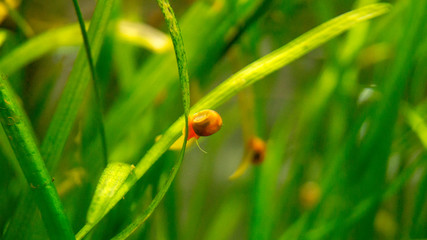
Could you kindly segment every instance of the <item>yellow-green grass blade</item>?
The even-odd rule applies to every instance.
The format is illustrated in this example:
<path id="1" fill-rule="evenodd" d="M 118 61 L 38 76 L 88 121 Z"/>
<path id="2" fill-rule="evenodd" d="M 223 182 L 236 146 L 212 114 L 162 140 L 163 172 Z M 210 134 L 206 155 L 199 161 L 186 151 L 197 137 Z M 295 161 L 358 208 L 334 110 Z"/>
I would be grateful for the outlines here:
<path id="1" fill-rule="evenodd" d="M 0 69 L 4 74 L 9 75 L 14 73 L 21 69 L 30 63 L 51 52 L 61 47 L 70 46 L 77 46 L 83 43 L 83 41 L 80 32 L 79 24 L 73 24 L 51 30 L 49 30 L 31 38 L 18 47 L 12 50 L 9 54 L 5 55 L 0 58 Z M 165 51 L 171 47 L 165 36 L 161 33 L 144 24 L 125 24 L 125 28 L 123 22 L 118 22 L 116 30 L 118 35 L 126 42 L 155 51 Z M 6 31 L 0 31 L 0 47 L 6 37 Z"/>
<path id="2" fill-rule="evenodd" d="M 20 46 L 15 49 L 11 52 L 0 59 L 0 69 L 4 74 L 9 75 L 14 73 L 29 63 L 35 60 L 41 56 L 56 49 L 61 46 L 68 46 L 77 45 L 82 42 L 81 36 L 79 33 L 79 29 L 77 24 L 68 26 L 48 31 L 32 38 Z"/>

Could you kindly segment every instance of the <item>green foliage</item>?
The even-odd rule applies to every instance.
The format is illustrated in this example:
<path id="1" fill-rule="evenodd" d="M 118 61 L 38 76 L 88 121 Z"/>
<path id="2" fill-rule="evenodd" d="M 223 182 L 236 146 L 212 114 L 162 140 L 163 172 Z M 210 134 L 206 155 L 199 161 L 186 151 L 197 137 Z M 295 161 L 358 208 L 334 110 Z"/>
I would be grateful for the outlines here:
<path id="1" fill-rule="evenodd" d="M 212 0 L 170 2 L 162 0 L 144 2 L 109 0 L 87 3 L 46 1 L 47 7 L 31 1 L 6 1 L 7 18 L 1 25 L 0 71 L 8 76 L 2 75 L 0 111 L 4 133 L 0 134 L 0 166 L 5 175 L 0 178 L 0 239 L 7 239 L 90 239 L 406 239 L 427 237 L 426 85 L 427 33 L 427 0 L 393 1 L 381 4 L 377 0 L 337 1 Z M 222 115 L 223 125 L 219 133 L 198 139 L 206 154 L 187 144 L 191 122 L 189 116 L 204 109 L 214 109 Z M 242 159 L 249 167 L 241 177 L 233 180 L 228 179 Z M 252 143 L 256 136 L 266 143 L 266 152 L 260 152 Z M 168 150 L 171 145 L 183 139 L 180 153 Z M 251 164 L 252 159 L 258 160 L 265 154 L 262 164 Z"/>

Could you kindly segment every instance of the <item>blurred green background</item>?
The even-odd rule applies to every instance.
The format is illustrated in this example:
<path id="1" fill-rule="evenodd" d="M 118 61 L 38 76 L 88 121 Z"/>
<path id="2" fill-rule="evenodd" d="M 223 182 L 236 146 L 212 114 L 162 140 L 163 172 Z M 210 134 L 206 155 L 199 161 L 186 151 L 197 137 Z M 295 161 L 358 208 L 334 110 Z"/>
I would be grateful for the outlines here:
<path id="1" fill-rule="evenodd" d="M 175 181 L 151 217 L 129 239 L 405 239 L 427 239 L 427 91 L 427 0 L 397 0 L 387 2 L 392 5 L 391 12 L 360 24 L 240 92 L 216 110 L 223 118 L 223 127 L 217 134 L 198 140 L 206 154 L 193 145 L 188 149 Z M 101 140 L 98 111 L 102 110 L 109 162 L 123 162 L 136 165 L 155 141 L 183 112 L 175 56 L 162 13 L 155 1 L 115 0 L 83 0 L 79 2 L 86 23 L 108 16 L 108 24 L 99 39 L 91 45 L 95 61 L 101 106 L 97 105 L 87 66 L 80 76 L 72 73 L 77 64 L 87 64 L 85 56 L 74 63 L 83 44 L 72 1 L 34 0 L 2 0 L 0 7 L 0 71 L 6 74 L 28 116 L 43 154 L 43 144 L 54 115 L 59 108 L 76 110 L 68 115 L 57 113 L 69 122 L 69 132 L 63 134 L 65 145 L 60 149 L 56 160 L 47 164 L 74 232 L 78 232 L 85 224 L 87 211 L 100 176 L 106 165 Z M 171 3 L 181 28 L 188 59 L 192 105 L 230 76 L 254 61 L 291 41 L 311 29 L 343 13 L 378 1 L 296 0 L 175 0 Z M 5 134 L 0 132 L 0 239 L 47 239 L 47 233 L 38 211 L 23 204 L 29 188 Z M 167 151 L 88 235 L 84 239 L 111 239 L 145 210 L 158 191 L 180 152 Z M 267 142 L 264 163 L 250 166 L 240 178 L 229 180 L 248 150 L 246 146 L 254 135 Z M 72 79 L 76 79 L 73 104 L 60 103 L 63 91 Z M 111 13 L 93 17 L 95 7 L 104 1 L 112 5 Z M 52 134 L 62 134 L 53 128 Z"/>

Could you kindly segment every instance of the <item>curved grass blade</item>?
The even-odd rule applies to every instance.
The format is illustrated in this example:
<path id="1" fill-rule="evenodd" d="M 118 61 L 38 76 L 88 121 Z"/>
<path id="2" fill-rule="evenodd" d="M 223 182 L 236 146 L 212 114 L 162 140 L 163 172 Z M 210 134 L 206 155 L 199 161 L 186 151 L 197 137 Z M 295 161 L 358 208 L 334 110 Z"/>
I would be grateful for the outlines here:
<path id="1" fill-rule="evenodd" d="M 112 239 L 117 240 L 126 239 L 140 227 L 149 218 L 161 201 L 167 192 L 173 181 L 181 165 L 184 155 L 184 150 L 181 151 L 179 158 L 174 165 L 171 170 L 168 176 L 166 181 L 161 188 L 144 212 L 139 216 L 129 225 L 121 232 Z M 77 236 L 76 239 L 80 239 Z"/>
<path id="2" fill-rule="evenodd" d="M 61 46 L 69 46 L 81 44 L 82 40 L 79 34 L 79 30 L 78 25 L 74 24 L 65 27 L 48 31 L 37 36 L 32 38 L 5 56 L 0 59 L 0 69 L 4 74 L 9 75 L 14 73 L 26 65 L 45 54 L 52 51 L 57 48 Z"/>
<path id="3" fill-rule="evenodd" d="M 127 21 L 125 20 L 119 20 L 116 26 L 117 37 L 128 42 L 133 44 L 150 50 L 157 53 L 162 53 L 167 51 L 172 50 L 172 43 L 170 39 L 167 35 L 160 31 L 146 24 Z"/>
<path id="4" fill-rule="evenodd" d="M 187 143 L 188 133 L 188 118 L 190 106 L 190 97 L 189 82 L 187 62 L 183 41 L 180 29 L 172 8 L 167 0 L 156 0 L 163 13 L 171 36 L 174 47 L 178 68 L 180 82 L 182 93 L 182 98 L 184 110 L 184 116 L 185 128 L 184 139 L 180 154 L 178 159 L 174 165 L 166 181 L 148 207 L 136 220 L 115 237 L 112 239 L 125 239 L 129 236 L 148 219 L 159 204 L 165 195 L 172 183 L 179 169 L 184 157 Z M 76 238 L 79 239 L 87 233 L 80 230 Z"/>
<path id="5" fill-rule="evenodd" d="M 44 32 L 30 39 L 0 59 L 0 69 L 4 74 L 9 75 L 14 73 L 28 64 L 46 54 L 60 47 L 67 46 L 76 46 L 82 43 L 79 24 L 73 24 Z M 160 32 L 144 24 L 126 24 L 120 21 L 117 25 L 117 34 L 125 41 L 138 46 L 143 47 L 155 52 L 162 51 L 167 51 L 169 48 L 169 42 L 165 39 L 166 37 Z M 0 47 L 6 38 L 6 32 L 0 30 Z"/>
<path id="6" fill-rule="evenodd" d="M 74 238 L 70 223 L 63 210 L 58 194 L 38 149 L 31 129 L 28 125 L 28 122 L 21 107 L 17 104 L 12 91 L 7 82 L 4 75 L 0 75 L 0 111 L 1 123 L 5 132 L 9 136 L 9 141 L 12 147 L 27 180 L 32 189 L 38 206 L 49 235 L 51 239 L 72 239 Z"/>
<path id="7" fill-rule="evenodd" d="M 189 81 L 187 61 L 186 54 L 180 28 L 177 21 L 172 8 L 167 0 L 156 0 L 163 13 L 171 36 L 174 47 L 178 68 L 179 79 L 180 81 L 182 93 L 182 98 L 184 110 L 185 126 L 185 137 L 182 150 L 185 151 L 186 144 L 188 135 L 188 117 L 190 106 L 190 96 Z"/>
<path id="8" fill-rule="evenodd" d="M 95 119 L 99 127 L 101 137 L 102 151 L 105 165 L 108 165 L 107 142 L 106 144 L 105 130 L 102 111 L 103 113 L 102 103 L 101 105 L 100 89 L 97 82 L 97 77 L 95 69 L 94 64 L 88 37 L 86 31 L 84 22 L 80 8 L 77 0 L 73 0 L 74 7 L 77 15 L 84 44 L 86 54 L 92 78 L 93 87 L 95 100 Z"/>
<path id="9" fill-rule="evenodd" d="M 329 40 L 333 38 L 357 24 L 388 12 L 390 8 L 389 4 L 382 3 L 365 6 L 337 17 L 309 31 L 291 42 L 254 62 L 232 76 L 225 81 L 213 90 L 190 109 L 190 114 L 208 108 L 213 109 L 222 104 L 233 96 L 239 91 L 261 79 L 267 75 L 273 72 L 295 60 Z M 138 163 L 135 169 L 135 174 L 128 178 L 118 192 L 110 202 L 109 209 L 113 208 L 117 203 L 159 158 L 180 136 L 184 123 L 184 118 L 180 117 L 165 133 L 161 139 L 157 142 Z M 85 225 L 83 231 L 89 231 L 93 226 Z"/>

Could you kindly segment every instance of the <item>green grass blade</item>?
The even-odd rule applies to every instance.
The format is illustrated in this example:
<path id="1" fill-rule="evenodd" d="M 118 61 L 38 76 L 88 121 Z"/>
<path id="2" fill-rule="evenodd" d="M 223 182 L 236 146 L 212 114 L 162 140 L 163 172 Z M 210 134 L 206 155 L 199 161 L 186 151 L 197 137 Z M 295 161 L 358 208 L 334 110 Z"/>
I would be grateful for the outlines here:
<path id="1" fill-rule="evenodd" d="M 171 36 L 174 47 L 176 59 L 177 61 L 179 78 L 181 86 L 182 94 L 182 98 L 184 111 L 185 127 L 185 136 L 181 154 L 179 154 L 183 156 L 185 152 L 186 145 L 188 134 L 188 118 L 190 106 L 190 93 L 189 84 L 188 67 L 186 54 L 180 28 L 179 27 L 178 23 L 171 7 L 168 0 L 156 0 L 163 13 Z"/>
<path id="2" fill-rule="evenodd" d="M 89 41 L 87 34 L 86 29 L 81 11 L 77 0 L 73 0 L 73 3 L 78 20 L 80 28 L 81 34 L 83 38 L 84 47 L 89 66 L 90 72 L 95 86 L 97 86 L 96 83 L 96 74 L 90 46 Z M 98 94 L 97 96 L 99 97 L 99 93 L 95 92 Z M 100 89 L 96 88 L 96 91 Z"/>
<path id="3" fill-rule="evenodd" d="M 347 13 L 337 17 L 317 27 L 284 46 L 254 62 L 232 76 L 221 84 L 202 99 L 190 109 L 190 114 L 207 108 L 213 109 L 222 104 L 244 88 L 252 84 L 296 59 L 300 57 L 360 22 L 367 20 L 388 12 L 390 8 L 390 4 L 373 4 Z M 113 208 L 117 203 L 146 172 L 158 159 L 179 137 L 184 126 L 184 118 L 182 116 L 167 130 L 163 136 L 147 153 L 139 162 L 134 170 L 135 174 L 129 177 L 110 202 L 108 209 Z M 83 228 L 90 228 L 90 226 L 86 226 Z"/>
<path id="4" fill-rule="evenodd" d="M 11 52 L 0 59 L 0 69 L 4 74 L 9 75 L 14 73 L 26 65 L 35 60 L 61 46 L 69 46 L 81 44 L 82 40 L 79 31 L 78 25 L 74 24 L 69 26 L 68 26 L 57 29 L 51 30 L 36 36 L 32 38 L 20 46 L 15 49 Z"/>
<path id="5" fill-rule="evenodd" d="M 0 76 L 0 109 L 1 123 L 5 132 L 8 136 L 11 145 L 27 180 L 34 193 L 36 202 L 39 207 L 42 217 L 51 239 L 73 239 L 73 233 L 69 222 L 63 210 L 58 194 L 38 149 L 31 129 L 28 125 L 23 111 L 16 101 L 4 75 Z"/>
<path id="6" fill-rule="evenodd" d="M 116 162 L 112 162 L 107 165 L 101 176 L 90 205 L 87 215 L 87 222 L 93 222 L 93 219 L 97 219 L 104 211 L 105 204 L 102 204 L 109 201 L 126 179 L 131 173 L 133 166 L 126 163 Z"/>
<path id="7" fill-rule="evenodd" d="M 156 0 L 163 13 L 171 36 L 174 47 L 178 68 L 179 77 L 181 85 L 183 106 L 184 108 L 185 131 L 184 136 L 184 140 L 180 154 L 178 159 L 172 168 L 171 172 L 170 172 L 166 181 L 148 207 L 141 215 L 113 239 L 125 239 L 129 236 L 148 219 L 159 204 L 165 195 L 174 180 L 183 160 L 185 153 L 188 135 L 188 117 L 190 105 L 190 97 L 189 82 L 187 62 L 186 55 L 180 29 L 172 8 L 167 0 Z M 79 232 L 78 240 L 84 232 Z"/>
<path id="8" fill-rule="evenodd" d="M 180 168 L 184 155 L 183 149 L 180 154 L 179 159 L 176 161 L 167 177 L 166 183 L 164 183 L 159 191 L 144 212 L 140 215 L 129 225 L 117 235 L 111 239 L 118 240 L 126 239 L 134 232 L 149 218 L 161 201 L 165 195 L 174 180 L 177 173 Z M 81 238 L 76 237 L 77 240 Z"/>
<path id="9" fill-rule="evenodd" d="M 407 104 L 405 104 L 403 108 L 404 116 L 406 120 L 406 121 L 411 128 L 416 134 L 420 140 L 423 146 L 427 149 L 427 126 L 422 116 L 415 110 Z"/>
<path id="10" fill-rule="evenodd" d="M 74 7 L 77 15 L 80 27 L 82 37 L 83 37 L 84 46 L 87 58 L 92 79 L 95 101 L 95 118 L 99 127 L 101 137 L 102 151 L 105 165 L 107 165 L 108 161 L 107 147 L 103 117 L 103 111 L 100 94 L 100 89 L 97 82 L 97 76 L 92 55 L 88 37 L 86 31 L 84 22 L 82 14 L 77 0 L 73 0 Z"/>
<path id="11" fill-rule="evenodd" d="M 162 53 L 167 51 L 172 50 L 172 43 L 169 37 L 161 31 L 154 28 L 146 24 L 134 22 L 123 20 L 119 20 L 116 26 L 117 37 L 125 41 L 133 44 L 140 47 L 145 48 L 157 53 Z"/>
<path id="12" fill-rule="evenodd" d="M 44 32 L 30 39 L 0 59 L 0 69 L 4 74 L 8 75 L 12 74 L 37 59 L 50 52 L 51 52 L 60 47 L 67 46 L 76 46 L 82 43 L 79 24 L 73 24 Z M 143 24 L 126 24 L 119 22 L 117 25 L 117 33 L 124 41 L 155 51 L 165 51 L 169 49 L 170 44 L 161 33 Z M 0 35 L 0 47 L 6 36 L 6 32 L 2 31 Z M 144 31 L 149 31 L 149 33 L 145 33 Z M 143 40 L 144 44 L 140 43 Z"/>
<path id="13" fill-rule="evenodd" d="M 78 55 L 65 88 L 63 92 L 56 111 L 54 115 L 41 148 L 42 154 L 45 158 L 48 168 L 54 168 L 60 157 L 61 153 L 77 114 L 77 112 L 83 100 L 85 92 L 89 83 L 90 75 L 86 58 L 85 50 L 81 49 Z M 93 58 L 96 62 L 98 58 L 104 37 L 111 14 L 112 7 L 114 0 L 98 1 L 88 32 L 89 42 L 92 50 Z"/>

